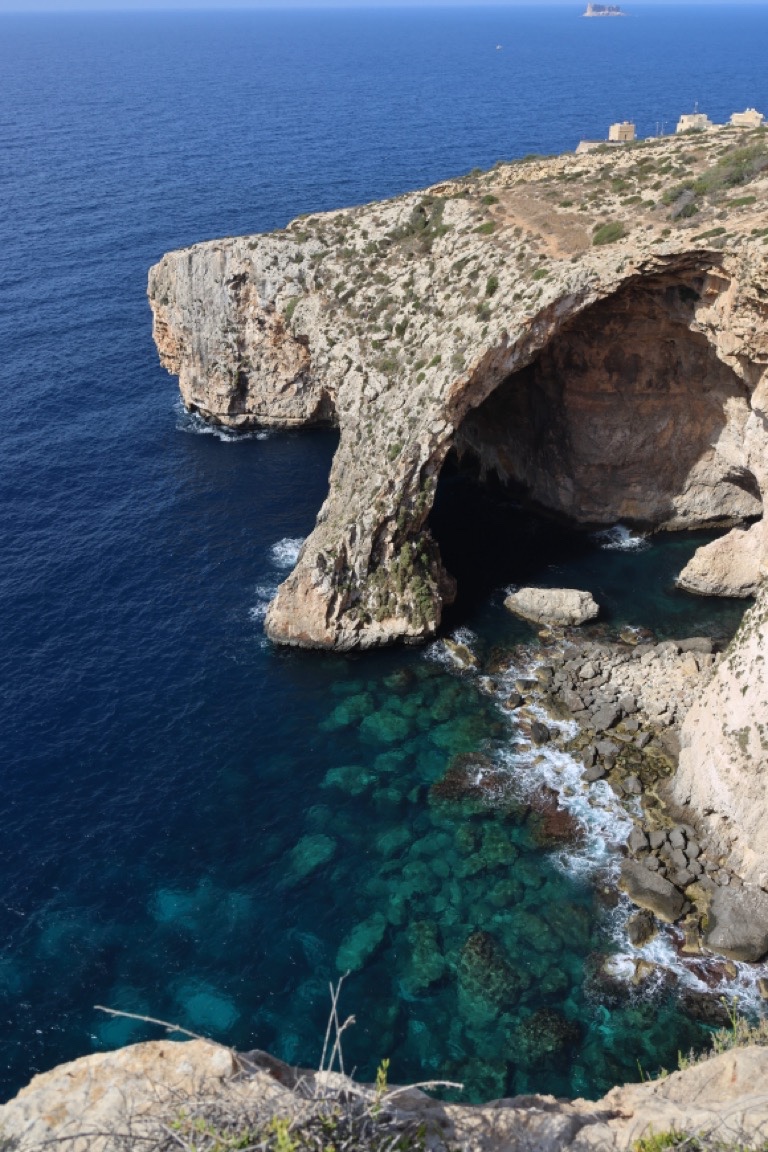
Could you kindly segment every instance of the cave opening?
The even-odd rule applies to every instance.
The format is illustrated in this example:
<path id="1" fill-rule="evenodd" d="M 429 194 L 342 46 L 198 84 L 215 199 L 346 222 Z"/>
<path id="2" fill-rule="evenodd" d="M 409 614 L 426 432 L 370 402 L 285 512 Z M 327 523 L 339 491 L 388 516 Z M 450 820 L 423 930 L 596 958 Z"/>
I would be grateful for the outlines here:
<path id="1" fill-rule="evenodd" d="M 748 389 L 694 325 L 704 277 L 693 273 L 633 278 L 612 296 L 593 305 L 562 326 L 533 362 L 504 379 L 483 401 L 470 408 L 456 432 L 452 448 L 442 468 L 430 524 L 445 565 L 458 582 L 457 604 L 445 613 L 448 628 L 493 590 L 508 584 L 556 584 L 579 578 L 599 582 L 600 545 L 593 533 L 620 523 L 646 534 L 663 529 L 676 533 L 666 550 L 680 569 L 694 549 L 725 528 L 762 514 L 758 485 L 733 446 L 749 412 Z M 651 577 L 672 585 L 669 563 Z M 621 598 L 619 588 L 610 599 L 616 605 Z"/>

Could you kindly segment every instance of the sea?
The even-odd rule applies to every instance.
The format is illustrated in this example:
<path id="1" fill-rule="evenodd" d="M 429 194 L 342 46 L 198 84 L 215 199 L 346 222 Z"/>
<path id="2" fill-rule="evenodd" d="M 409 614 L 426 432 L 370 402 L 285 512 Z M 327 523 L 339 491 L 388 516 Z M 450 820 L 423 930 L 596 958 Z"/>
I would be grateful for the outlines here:
<path id="1" fill-rule="evenodd" d="M 689 971 L 668 939 L 654 944 L 664 978 L 635 982 L 624 927 L 627 911 L 610 890 L 628 820 L 606 790 L 588 799 L 577 764 L 557 752 L 535 755 L 477 672 L 459 669 L 441 640 L 425 647 L 346 656 L 276 649 L 263 637 L 264 608 L 293 563 L 324 497 L 337 436 L 333 431 L 222 433 L 185 414 L 152 345 L 146 271 L 165 251 L 215 237 L 277 229 L 299 213 L 367 202 L 530 153 L 559 153 L 627 118 L 647 136 L 698 106 L 718 122 L 751 104 L 768 113 L 768 9 L 758 6 L 628 5 L 626 20 L 580 20 L 580 6 L 17 14 L 0 15 L 0 617 L 2 829 L 0 855 L 0 1099 L 60 1061 L 165 1034 L 161 1028 L 95 1007 L 154 1017 L 244 1049 L 261 1048 L 303 1066 L 318 1066 L 331 988 L 346 971 L 339 1010 L 357 1021 L 345 1034 L 345 1067 L 366 1078 L 388 1057 L 390 1080 L 461 1080 L 467 1101 L 531 1091 L 591 1095 L 676 1062 L 678 1052 L 707 1044 L 706 984 Z M 445 626 L 486 661 L 511 650 L 521 672 L 536 666 L 537 636 L 503 610 L 504 587 L 523 580 L 590 588 L 601 601 L 605 626 L 651 628 L 657 635 L 732 634 L 745 605 L 689 597 L 673 590 L 674 577 L 705 535 L 642 539 L 620 524 L 602 538 L 560 530 L 458 473 L 442 481 L 432 525 L 462 593 Z M 553 780 L 586 832 L 577 846 L 552 846 L 530 814 L 530 797 Z M 457 794 L 451 773 L 461 755 L 493 769 L 495 795 Z"/>

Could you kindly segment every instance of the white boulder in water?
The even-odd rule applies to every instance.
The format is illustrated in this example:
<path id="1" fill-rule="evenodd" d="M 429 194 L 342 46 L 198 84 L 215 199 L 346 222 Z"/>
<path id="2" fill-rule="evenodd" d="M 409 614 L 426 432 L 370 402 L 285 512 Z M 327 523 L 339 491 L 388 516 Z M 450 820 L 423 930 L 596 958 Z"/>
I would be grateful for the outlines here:
<path id="1" fill-rule="evenodd" d="M 525 587 L 509 595 L 504 601 L 505 607 L 522 618 L 541 624 L 556 625 L 577 625 L 596 618 L 599 613 L 599 606 L 589 592 L 575 589 L 541 588 Z"/>

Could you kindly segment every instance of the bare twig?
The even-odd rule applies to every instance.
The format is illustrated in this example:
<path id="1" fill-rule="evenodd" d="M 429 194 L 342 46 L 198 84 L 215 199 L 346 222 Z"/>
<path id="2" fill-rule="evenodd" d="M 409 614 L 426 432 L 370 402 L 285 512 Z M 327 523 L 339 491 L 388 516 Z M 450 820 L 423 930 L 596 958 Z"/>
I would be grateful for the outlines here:
<path id="1" fill-rule="evenodd" d="M 105 1012 L 111 1016 L 127 1018 L 159 1026 L 171 1033 L 178 1032 L 191 1038 L 209 1043 L 232 1052 L 231 1048 L 212 1039 L 194 1032 L 174 1023 L 140 1014 L 114 1009 L 96 1004 L 93 1009 Z"/>

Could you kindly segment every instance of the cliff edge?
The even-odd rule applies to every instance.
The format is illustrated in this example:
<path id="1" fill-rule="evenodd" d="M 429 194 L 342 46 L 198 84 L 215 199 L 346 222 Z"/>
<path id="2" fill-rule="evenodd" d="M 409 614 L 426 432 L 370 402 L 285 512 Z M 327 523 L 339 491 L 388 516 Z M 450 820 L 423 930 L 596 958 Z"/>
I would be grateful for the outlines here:
<path id="1" fill-rule="evenodd" d="M 65 1152 L 111 1152 L 115 1149 L 214 1149 L 246 1147 L 306 1149 L 325 1146 L 356 1107 L 363 1113 L 377 1107 L 381 1126 L 387 1125 L 387 1139 L 380 1143 L 358 1139 L 343 1146 L 357 1148 L 406 1147 L 441 1152 L 629 1152 L 644 1137 L 668 1137 L 652 1147 L 683 1147 L 682 1134 L 696 1134 L 696 1148 L 762 1148 L 768 1128 L 768 1049 L 758 1046 L 729 1051 L 664 1078 L 615 1088 L 599 1101 L 563 1101 L 550 1096 L 516 1097 L 475 1107 L 440 1103 L 413 1089 L 376 1099 L 375 1092 L 333 1073 L 301 1072 L 258 1052 L 241 1058 L 228 1049 L 202 1041 L 183 1043 L 162 1041 L 139 1044 L 114 1052 L 88 1056 L 41 1074 L 0 1110 L 0 1135 L 14 1152 L 34 1152 L 49 1145 Z M 319 1142 L 300 1139 L 315 1121 Z"/>

